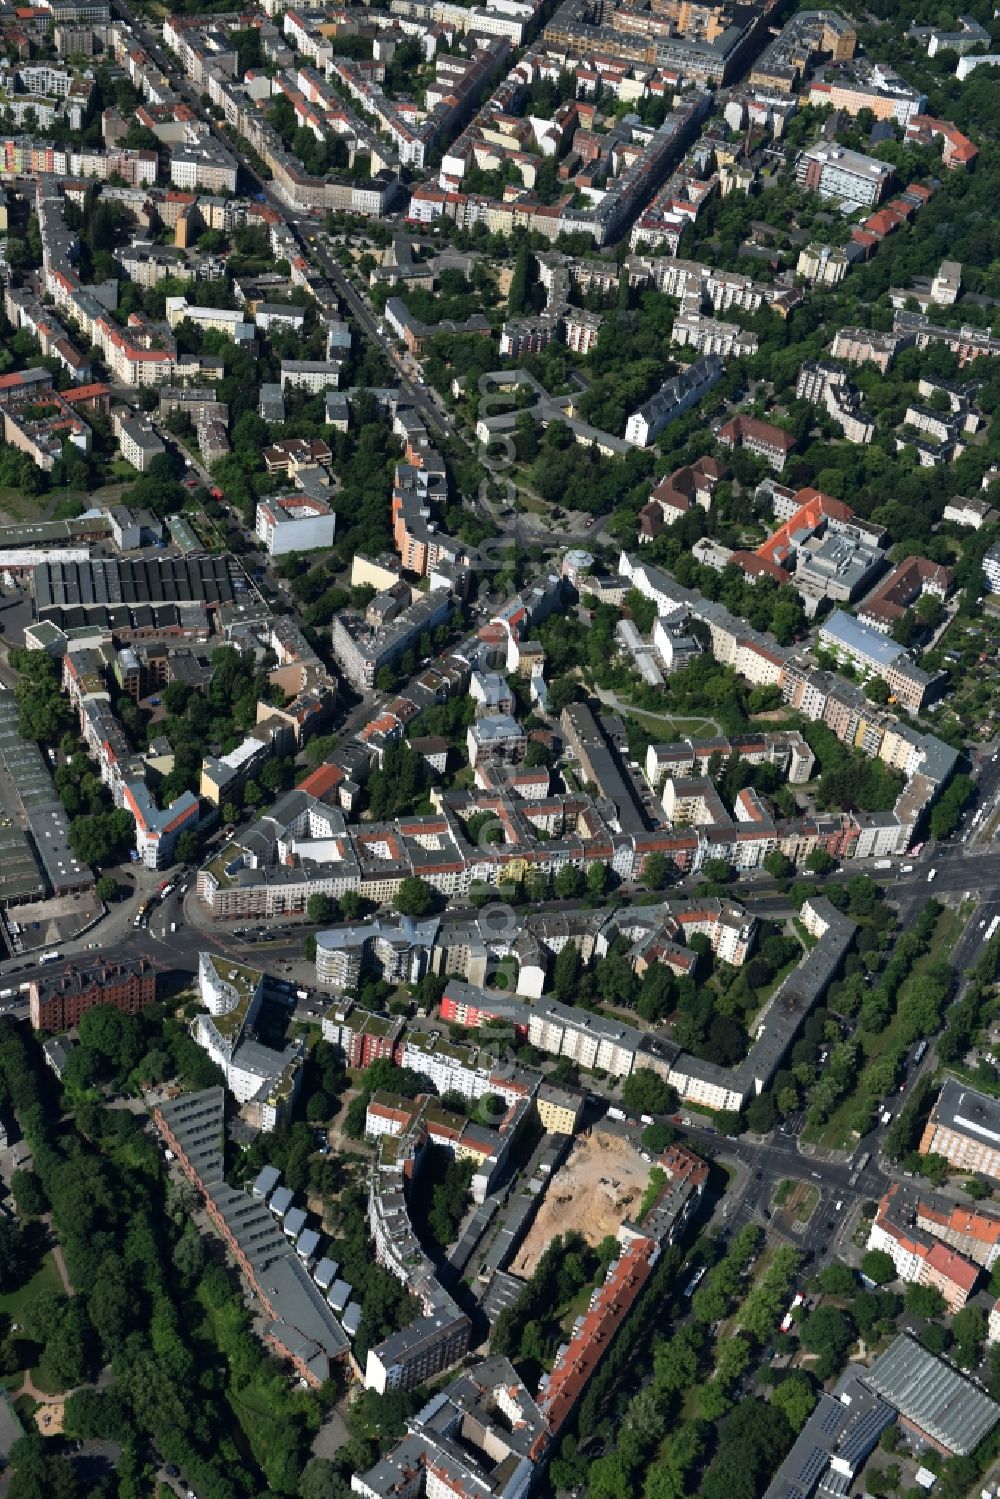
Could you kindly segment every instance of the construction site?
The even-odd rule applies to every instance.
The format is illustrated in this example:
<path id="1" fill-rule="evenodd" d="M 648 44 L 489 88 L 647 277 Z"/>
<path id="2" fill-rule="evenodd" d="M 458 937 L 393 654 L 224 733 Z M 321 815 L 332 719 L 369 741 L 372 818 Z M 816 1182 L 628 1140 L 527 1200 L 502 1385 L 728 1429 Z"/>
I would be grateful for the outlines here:
<path id="1" fill-rule="evenodd" d="M 638 1210 L 650 1176 L 650 1165 L 626 1138 L 610 1130 L 597 1128 L 579 1137 L 548 1191 L 527 1238 L 509 1268 L 512 1274 L 528 1280 L 553 1237 L 569 1232 L 577 1232 L 594 1247 L 609 1235 L 615 1235 L 623 1220 Z"/>

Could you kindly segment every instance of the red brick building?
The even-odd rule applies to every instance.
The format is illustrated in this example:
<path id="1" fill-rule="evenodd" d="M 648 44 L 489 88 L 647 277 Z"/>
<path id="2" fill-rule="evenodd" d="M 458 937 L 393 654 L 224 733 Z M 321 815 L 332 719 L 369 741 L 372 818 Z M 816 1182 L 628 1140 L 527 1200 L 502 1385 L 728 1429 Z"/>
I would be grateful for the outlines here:
<path id="1" fill-rule="evenodd" d="M 35 1030 L 60 1031 L 76 1025 L 85 1012 L 97 1005 L 111 1005 L 127 1014 L 136 1014 L 156 998 L 156 975 L 148 959 L 142 958 L 130 964 L 102 960 L 80 963 L 71 962 L 59 968 L 39 974 L 31 981 L 29 999 L 31 1024 Z"/>

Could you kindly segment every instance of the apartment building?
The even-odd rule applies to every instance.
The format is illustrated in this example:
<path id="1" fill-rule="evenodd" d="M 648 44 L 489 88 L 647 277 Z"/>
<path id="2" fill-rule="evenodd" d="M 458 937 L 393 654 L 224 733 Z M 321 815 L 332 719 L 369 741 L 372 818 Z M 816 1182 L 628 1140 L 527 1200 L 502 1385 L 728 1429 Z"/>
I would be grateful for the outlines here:
<path id="1" fill-rule="evenodd" d="M 536 1466 L 546 1450 L 549 1435 L 536 1403 L 506 1358 L 490 1357 L 465 1370 L 406 1423 L 406 1433 L 372 1469 L 352 1477 L 352 1490 L 366 1499 L 400 1499 L 404 1493 L 417 1495 L 410 1476 L 428 1474 L 441 1495 L 477 1495 L 484 1499 L 524 1499 L 536 1480 Z"/>
<path id="2" fill-rule="evenodd" d="M 348 1068 L 365 1069 L 377 1060 L 395 1060 L 397 1047 L 404 1029 L 404 1020 L 387 1018 L 359 1008 L 352 1000 L 335 1001 L 322 1019 L 322 1037 L 343 1050 Z M 317 975 L 321 982 L 328 982 L 342 988 L 337 977 L 324 978 L 320 975 L 330 969 L 321 970 L 320 943 L 317 939 Z"/>
<path id="3" fill-rule="evenodd" d="M 615 1076 L 628 1076 L 635 1068 L 650 1067 L 664 1077 L 682 1096 L 716 1109 L 741 1109 L 748 1098 L 765 1088 L 791 1045 L 801 1023 L 835 977 L 856 928 L 825 900 L 815 899 L 803 908 L 803 919 L 810 934 L 819 940 L 792 975 L 786 979 L 759 1020 L 757 1035 L 746 1059 L 734 1069 L 700 1061 L 630 1026 L 544 999 L 530 1006 L 515 997 L 450 980 L 441 1000 L 442 1020 L 474 1027 L 493 1019 L 509 1025 L 513 1034 L 550 1054 L 567 1056 L 588 1068 L 600 1067 Z M 656 956 L 656 942 L 643 947 L 649 957 Z M 670 957 L 662 952 L 657 961 Z"/>
<path id="4" fill-rule="evenodd" d="M 212 138 L 207 137 L 197 143 L 176 147 L 170 154 L 170 181 L 180 189 L 215 194 L 224 193 L 235 194 L 237 189 L 238 165 L 235 157 Z"/>
<path id="5" fill-rule="evenodd" d="M 306 390 L 312 393 L 323 393 L 339 387 L 343 369 L 343 361 L 338 359 L 314 361 L 283 359 L 281 363 L 280 382 L 282 391 L 289 387 Z M 301 315 L 296 323 L 289 321 L 291 326 L 302 327 L 301 309 L 282 308 L 269 312 L 262 306 L 258 306 L 255 312 L 255 325 L 262 328 L 282 327 L 286 321 L 280 314 L 297 312 Z"/>
<path id="6" fill-rule="evenodd" d="M 820 244 L 810 244 L 799 253 L 795 273 L 813 284 L 832 286 L 843 280 L 847 273 L 849 262 L 843 248 Z"/>
<path id="7" fill-rule="evenodd" d="M 917 1196 L 896 1182 L 881 1199 L 869 1233 L 867 1247 L 889 1253 L 899 1277 L 906 1282 L 929 1286 L 939 1291 L 952 1314 L 961 1310 L 974 1290 L 981 1271 L 978 1265 L 922 1229 Z"/>
<path id="8" fill-rule="evenodd" d="M 115 414 L 114 426 L 123 458 L 141 473 L 147 472 L 153 459 L 167 451 L 151 423 Z"/>
<path id="9" fill-rule="evenodd" d="M 226 1184 L 223 1149 L 226 1127 L 225 1092 L 217 1086 L 156 1105 L 153 1117 L 161 1138 L 203 1200 L 209 1220 L 251 1286 L 263 1309 L 263 1340 L 314 1389 L 320 1388 L 334 1373 L 335 1366 L 349 1359 L 350 1342 L 334 1312 L 273 1210 L 258 1195 Z"/>
<path id="10" fill-rule="evenodd" d="M 946 505 L 942 514 L 943 520 L 976 530 L 987 524 L 995 524 L 1000 515 L 987 501 L 974 497 L 954 496 Z"/>
<path id="11" fill-rule="evenodd" d="M 845 327 L 837 331 L 830 351 L 834 358 L 845 362 L 858 364 L 871 363 L 883 373 L 887 372 L 899 352 L 913 343 L 913 335 L 881 332 L 855 327 Z"/>
<path id="12" fill-rule="evenodd" d="M 301 552 L 332 547 L 335 533 L 336 516 L 331 506 L 322 500 L 296 493 L 282 496 L 268 497 L 257 503 L 255 532 L 263 542 L 270 556 L 285 555 L 290 552 Z"/>
<path id="13" fill-rule="evenodd" d="M 341 611 L 334 619 L 332 629 L 332 650 L 348 678 L 355 686 L 371 689 L 382 666 L 392 666 L 426 631 L 432 631 L 447 619 L 452 606 L 452 597 L 449 589 L 435 589 L 426 594 L 415 591 L 413 601 L 397 615 L 382 626 L 371 627 L 363 617 L 351 611 Z"/>
<path id="14" fill-rule="evenodd" d="M 28 1000 L 32 1028 L 37 1031 L 63 1031 L 77 1025 L 84 1014 L 96 1005 L 109 1005 L 126 1014 L 135 1015 L 156 998 L 156 973 L 147 959 L 139 958 L 130 963 L 98 959 L 91 961 L 73 961 L 61 967 L 44 969 L 30 981 Z"/>
<path id="15" fill-rule="evenodd" d="M 823 78 L 811 82 L 807 95 L 808 103 L 816 107 L 830 107 L 855 118 L 862 109 L 870 111 L 876 120 L 890 120 L 906 128 L 926 105 L 926 96 L 907 85 L 894 71 L 879 65 L 864 74 L 859 74 L 856 64 L 854 69 L 827 70 Z"/>
<path id="16" fill-rule="evenodd" d="M 906 139 L 923 145 L 932 140 L 942 140 L 942 163 L 948 170 L 971 170 L 979 150 L 952 122 L 917 114 L 907 121 Z"/>
<path id="17" fill-rule="evenodd" d="M 539 1385 L 538 1401 L 553 1441 L 564 1430 L 600 1360 L 606 1354 L 645 1286 L 659 1257 L 659 1247 L 653 1239 L 637 1233 L 607 1271 L 605 1281 L 592 1296 L 589 1306 L 577 1320 L 569 1340 L 560 1348 L 551 1371 L 543 1375 Z"/>
<path id="18" fill-rule="evenodd" d="M 981 1173 L 994 1180 L 1000 1180 L 1000 1102 L 977 1091 L 955 1078 L 946 1078 L 930 1115 L 918 1148 L 921 1154 L 941 1155 L 957 1170 Z"/>
<path id="19" fill-rule="evenodd" d="M 543 1128 L 549 1133 L 573 1136 L 578 1130 L 587 1100 L 584 1092 L 560 1087 L 542 1080 L 535 1095 L 535 1103 Z"/>
<path id="20" fill-rule="evenodd" d="M 698 313 L 681 311 L 674 322 L 671 335 L 673 341 L 680 346 L 689 346 L 696 349 L 703 355 L 712 354 L 725 358 L 750 356 L 757 352 L 758 339 L 756 334 L 744 330 L 736 324 L 705 317 Z"/>
<path id="21" fill-rule="evenodd" d="M 979 357 L 996 357 L 1000 352 L 1000 338 L 985 329 L 964 325 L 957 329 L 931 323 L 925 314 L 899 310 L 894 313 L 894 331 L 906 333 L 912 338 L 919 349 L 939 342 L 956 354 L 960 366 L 964 366 Z"/>
<path id="22" fill-rule="evenodd" d="M 718 432 L 718 440 L 722 445 L 732 449 L 743 448 L 765 459 L 776 472 L 781 472 L 795 444 L 793 437 L 782 429 L 752 417 L 738 415 L 726 423 Z"/>
<path id="23" fill-rule="evenodd" d="M 846 441 L 867 446 L 873 439 L 877 428 L 874 419 L 865 412 L 860 394 L 842 369 L 825 361 L 806 361 L 801 367 L 796 388 L 796 397 L 823 407 L 828 415 L 840 428 Z"/>
<path id="24" fill-rule="evenodd" d="M 517 720 L 508 713 L 477 717 L 467 730 L 466 745 L 470 765 L 475 769 L 483 765 L 500 765 L 517 764 L 523 759 L 527 749 L 527 735 Z"/>
<path id="25" fill-rule="evenodd" d="M 892 167 L 883 162 L 837 145 L 819 145 L 800 154 L 796 169 L 797 183 L 805 189 L 818 192 L 821 197 L 839 200 L 859 207 L 877 204 L 884 197 L 893 175 Z"/>
<path id="26" fill-rule="evenodd" d="M 722 361 L 717 354 L 709 353 L 698 359 L 681 372 L 669 378 L 654 395 L 630 415 L 626 424 L 625 439 L 632 446 L 647 447 L 670 421 L 678 417 L 695 404 L 718 382 L 723 372 Z"/>
<path id="27" fill-rule="evenodd" d="M 849 661 L 864 679 L 876 674 L 886 682 L 894 700 L 915 712 L 931 700 L 941 681 L 941 673 L 935 678 L 914 665 L 907 652 L 882 634 L 880 630 L 838 610 L 821 624 L 818 639 L 820 648 L 829 652 L 840 662 Z"/>
<path id="28" fill-rule="evenodd" d="M 858 619 L 887 636 L 897 621 L 926 594 L 943 601 L 951 591 L 953 576 L 951 569 L 923 558 L 909 557 L 897 565 L 862 602 L 858 609 Z"/>

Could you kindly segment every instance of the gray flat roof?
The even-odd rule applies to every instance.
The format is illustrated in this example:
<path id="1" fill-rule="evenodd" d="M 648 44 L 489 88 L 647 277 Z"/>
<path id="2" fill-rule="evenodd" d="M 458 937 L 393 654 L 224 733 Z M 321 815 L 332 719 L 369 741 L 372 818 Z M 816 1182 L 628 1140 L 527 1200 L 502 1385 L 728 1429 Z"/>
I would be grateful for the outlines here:
<path id="1" fill-rule="evenodd" d="M 971 1137 L 994 1149 L 1000 1148 L 1000 1101 L 977 1091 L 955 1078 L 946 1078 L 933 1111 L 934 1121 L 959 1134 Z"/>
<path id="2" fill-rule="evenodd" d="M 281 1172 L 276 1166 L 268 1165 L 261 1169 L 253 1185 L 253 1192 L 255 1196 L 268 1197 L 280 1183 Z"/>
<path id="3" fill-rule="evenodd" d="M 44 895 L 45 887 L 31 844 L 26 834 L 16 828 L 0 828 L 0 905 Z"/>
<path id="4" fill-rule="evenodd" d="M 301 1208 L 292 1208 L 284 1215 L 284 1233 L 290 1238 L 296 1237 L 304 1230 L 307 1220 L 307 1212 Z"/>
<path id="5" fill-rule="evenodd" d="M 270 1205 L 272 1212 L 279 1216 L 283 1215 L 291 1209 L 294 1199 L 294 1194 L 289 1187 L 278 1187 L 271 1196 Z"/>

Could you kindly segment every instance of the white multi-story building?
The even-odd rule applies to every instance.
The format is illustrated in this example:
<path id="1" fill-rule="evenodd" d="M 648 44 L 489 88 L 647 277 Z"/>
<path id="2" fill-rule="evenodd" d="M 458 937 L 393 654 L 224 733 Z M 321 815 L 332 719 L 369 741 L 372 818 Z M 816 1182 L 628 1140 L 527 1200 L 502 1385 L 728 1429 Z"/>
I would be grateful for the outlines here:
<path id="1" fill-rule="evenodd" d="M 210 146 L 203 142 L 196 145 L 181 146 L 171 152 L 170 163 L 171 182 L 182 190 L 206 192 L 212 194 L 224 192 L 235 194 L 237 185 L 238 165 L 235 157 L 213 142 Z"/>
<path id="2" fill-rule="evenodd" d="M 531 1043 L 547 1053 L 568 1057 L 587 1069 L 601 1068 L 616 1077 L 628 1076 L 633 1068 L 635 1052 L 633 1034 L 605 1018 L 581 1013 L 578 1020 L 570 1010 L 543 1001 L 531 1009 L 528 1032 Z"/>
<path id="3" fill-rule="evenodd" d="M 823 198 L 834 199 L 863 206 L 880 202 L 894 173 L 891 165 L 838 145 L 820 145 L 800 154 L 796 170 L 798 184 L 808 190 L 817 191 Z"/>
<path id="4" fill-rule="evenodd" d="M 150 423 L 134 419 L 116 419 L 115 426 L 122 455 L 131 466 L 141 473 L 145 473 L 154 457 L 166 452 L 165 446 Z"/>
<path id="5" fill-rule="evenodd" d="M 340 386 L 343 364 L 341 360 L 334 359 L 326 361 L 295 361 L 283 360 L 281 364 L 281 388 L 293 387 L 320 394 Z M 275 320 L 262 321 L 259 308 L 255 320 L 258 327 L 271 327 Z"/>
<path id="6" fill-rule="evenodd" d="M 331 547 L 334 541 L 336 516 L 329 504 L 322 500 L 310 498 L 300 494 L 264 498 L 257 503 L 255 530 L 272 557 L 295 551 L 307 551 Z"/>
<path id="7" fill-rule="evenodd" d="M 693 312 L 681 312 L 675 320 L 671 335 L 674 342 L 681 346 L 693 347 L 703 354 L 717 355 L 723 358 L 748 356 L 756 353 L 758 345 L 757 335 L 743 330 L 736 324 L 709 318 Z"/>
<path id="8" fill-rule="evenodd" d="M 796 267 L 796 273 L 805 279 L 818 284 L 827 285 L 836 285 L 846 276 L 848 261 L 843 248 L 816 244 L 811 244 L 800 252 Z"/>

